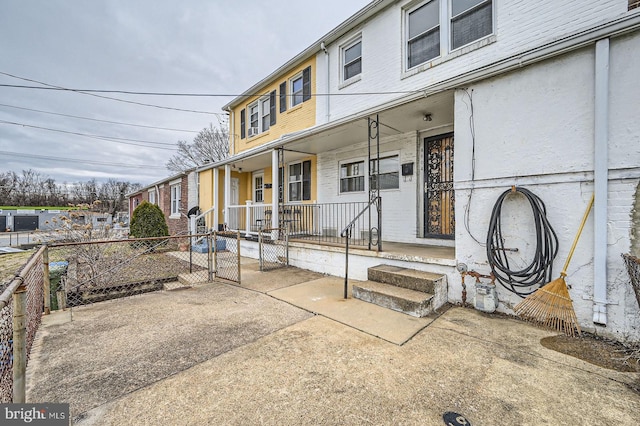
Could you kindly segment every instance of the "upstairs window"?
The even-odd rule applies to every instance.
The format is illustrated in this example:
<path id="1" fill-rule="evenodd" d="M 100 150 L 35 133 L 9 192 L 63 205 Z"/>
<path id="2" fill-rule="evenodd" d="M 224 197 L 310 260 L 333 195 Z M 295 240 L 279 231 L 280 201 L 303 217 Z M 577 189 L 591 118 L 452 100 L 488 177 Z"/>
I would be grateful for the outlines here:
<path id="1" fill-rule="evenodd" d="M 439 56 L 440 52 L 440 0 L 433 0 L 427 3 L 408 11 L 407 18 L 408 35 L 407 40 L 407 50 L 408 68 L 412 68 Z"/>
<path id="2" fill-rule="evenodd" d="M 257 102 L 249 106 L 249 128 L 250 126 L 249 136 L 252 136 L 252 132 L 251 129 L 256 129 L 255 132 L 257 134 L 259 127 L 259 103 Z"/>
<path id="3" fill-rule="evenodd" d="M 291 107 L 298 105 L 310 99 L 311 97 L 311 67 L 307 67 L 300 73 L 295 76 L 289 80 L 290 85 L 291 99 Z"/>
<path id="4" fill-rule="evenodd" d="M 452 49 L 456 49 L 490 34 L 493 32 L 493 21 L 492 0 L 451 0 L 451 37 Z"/>
<path id="5" fill-rule="evenodd" d="M 249 105 L 248 109 L 249 117 L 249 123 L 248 136 L 250 137 L 255 136 L 270 129 L 270 127 L 276 124 L 276 109 L 275 104 L 276 100 L 276 91 L 274 90 L 268 95 Z M 244 134 L 244 128 L 243 121 L 241 122 L 241 135 Z M 241 121 L 243 116 L 241 113 Z"/>
<path id="6" fill-rule="evenodd" d="M 148 191 L 148 195 L 149 203 L 154 204 L 156 204 L 156 193 L 155 189 Z"/>
<path id="7" fill-rule="evenodd" d="M 260 101 L 261 105 L 261 122 L 262 128 L 261 126 L 261 131 L 265 131 L 269 129 L 270 127 L 270 102 L 269 98 L 267 98 Z"/>
<path id="8" fill-rule="evenodd" d="M 301 73 L 299 76 L 291 80 L 291 106 L 295 106 L 303 102 L 303 77 Z"/>
<path id="9" fill-rule="evenodd" d="M 342 49 L 343 73 L 343 81 L 346 81 L 361 74 L 362 70 L 362 41 L 359 37 L 359 39 L 349 44 Z"/>
<path id="10" fill-rule="evenodd" d="M 364 161 L 358 161 L 349 163 L 341 164 L 340 169 L 340 193 L 357 192 L 361 192 L 365 190 L 364 186 Z"/>

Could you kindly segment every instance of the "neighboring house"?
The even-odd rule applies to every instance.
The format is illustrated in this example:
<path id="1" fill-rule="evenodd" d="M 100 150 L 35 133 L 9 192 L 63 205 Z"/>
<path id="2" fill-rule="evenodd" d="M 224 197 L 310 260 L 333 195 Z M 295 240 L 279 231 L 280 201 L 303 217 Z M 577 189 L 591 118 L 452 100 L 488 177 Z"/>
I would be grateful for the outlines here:
<path id="1" fill-rule="evenodd" d="M 184 234 L 189 232 L 189 222 L 187 215 L 190 209 L 197 206 L 197 187 L 195 181 L 196 175 L 192 170 L 184 173 L 178 174 L 149 185 L 133 193 L 127 194 L 129 201 L 129 216 L 132 217 L 133 212 L 138 205 L 144 201 L 158 205 L 164 214 L 170 235 Z"/>
<path id="2" fill-rule="evenodd" d="M 490 272 L 485 245 L 491 211 L 499 195 L 513 186 L 526 187 L 546 203 L 548 219 L 559 235 L 559 250 L 554 275 L 559 273 L 589 198 L 595 191 L 597 200 L 569 270 L 570 293 L 581 325 L 587 330 L 629 339 L 640 339 L 640 316 L 620 254 L 630 252 L 639 256 L 640 160 L 640 87 L 637 77 L 640 66 L 640 11 L 635 0 L 543 0 L 532 2 L 509 0 L 431 0 L 415 1 L 375 0 L 224 107 L 230 113 L 231 157 L 198 169 L 200 207 L 215 210 L 208 227 L 222 225 L 251 234 L 267 224 L 277 228 L 288 217 L 302 235 L 337 236 L 345 223 L 338 216 L 351 220 L 372 197 L 381 196 L 381 226 L 371 222 L 353 238 L 367 238 L 375 234 L 387 242 L 454 247 L 456 262 L 486 275 Z M 509 254 L 514 268 L 524 267 L 532 258 L 536 243 L 529 203 L 522 197 L 511 196 L 503 237 L 519 251 Z M 291 263 L 338 275 L 345 266 L 299 248 L 290 254 Z M 462 280 L 454 265 L 436 260 L 423 268 L 447 274 L 449 302 L 461 302 Z M 520 299 L 498 285 L 499 310 L 509 313 Z M 353 270 L 352 277 L 366 280 L 366 270 Z M 300 211 L 302 216 L 291 218 L 291 211 Z"/>

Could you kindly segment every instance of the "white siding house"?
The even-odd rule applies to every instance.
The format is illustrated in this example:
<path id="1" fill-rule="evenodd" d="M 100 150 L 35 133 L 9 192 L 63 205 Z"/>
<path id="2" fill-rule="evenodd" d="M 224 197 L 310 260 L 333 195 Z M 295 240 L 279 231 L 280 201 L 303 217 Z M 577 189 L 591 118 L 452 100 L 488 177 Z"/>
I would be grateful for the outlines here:
<path id="1" fill-rule="evenodd" d="M 383 241 L 454 247 L 456 262 L 485 275 L 491 272 L 485 245 L 492 210 L 499 195 L 515 186 L 526 188 L 542 199 L 559 241 L 553 275 L 559 274 L 591 195 L 596 192 L 596 202 L 566 276 L 579 321 L 584 329 L 622 339 L 640 340 L 640 318 L 638 305 L 621 257 L 624 252 L 640 256 L 640 243 L 633 238 L 640 226 L 640 216 L 634 211 L 640 203 L 640 83 L 640 9 L 632 9 L 629 0 L 465 0 L 439 0 L 407 1 L 376 0 L 313 44 L 286 66 L 315 56 L 316 125 L 254 149 L 253 154 L 271 156 L 276 167 L 275 147 L 317 156 L 317 203 L 368 201 L 370 194 L 369 157 L 380 174 Z M 510 196 L 503 223 L 505 245 L 519 250 L 508 255 L 514 268 L 524 268 L 534 255 L 536 240 L 529 203 L 516 193 Z M 306 252 L 291 251 L 294 265 L 339 274 L 335 259 L 323 252 L 315 263 Z M 462 301 L 462 279 L 452 264 L 434 262 L 432 270 L 447 273 L 449 302 Z M 520 298 L 498 285 L 499 311 L 510 313 Z M 376 146 L 369 156 L 370 119 L 375 120 Z M 232 157 L 225 162 L 231 164 L 240 157 Z M 278 178 L 274 172 L 274 189 Z"/>

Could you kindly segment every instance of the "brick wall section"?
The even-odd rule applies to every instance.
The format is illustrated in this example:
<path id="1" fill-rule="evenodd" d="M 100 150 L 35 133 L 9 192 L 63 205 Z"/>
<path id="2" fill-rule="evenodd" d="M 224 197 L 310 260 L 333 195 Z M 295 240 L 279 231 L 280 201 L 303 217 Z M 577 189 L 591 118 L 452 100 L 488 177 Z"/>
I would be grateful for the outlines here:
<path id="1" fill-rule="evenodd" d="M 171 185 L 165 183 L 164 190 L 163 210 L 169 230 L 169 235 L 174 235 L 180 233 L 186 233 L 188 230 L 188 220 L 186 217 L 188 210 L 188 178 L 186 175 L 181 178 L 181 183 L 180 218 L 171 217 Z"/>

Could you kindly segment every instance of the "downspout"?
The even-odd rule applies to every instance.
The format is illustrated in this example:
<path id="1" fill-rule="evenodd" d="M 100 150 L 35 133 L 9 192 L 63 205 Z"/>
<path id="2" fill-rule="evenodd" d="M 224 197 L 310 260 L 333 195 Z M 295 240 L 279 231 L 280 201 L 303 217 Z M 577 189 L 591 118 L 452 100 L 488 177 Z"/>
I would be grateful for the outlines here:
<path id="1" fill-rule="evenodd" d="M 234 129 L 235 116 L 231 108 L 228 107 L 224 110 L 228 112 L 230 118 L 229 121 L 229 127 L 230 147 L 230 154 L 231 156 L 235 155 L 235 127 Z"/>
<path id="2" fill-rule="evenodd" d="M 595 50 L 595 64 L 594 155 L 594 191 L 595 195 L 594 210 L 594 283 L 593 306 L 593 322 L 603 326 L 607 325 L 607 225 L 608 219 L 607 215 L 608 195 L 608 148 L 609 102 L 609 63 L 610 59 L 609 50 L 610 44 L 608 38 L 596 41 Z"/>
<path id="3" fill-rule="evenodd" d="M 322 42 L 320 47 L 324 51 L 326 60 L 326 65 L 327 75 L 326 79 L 327 83 L 326 88 L 327 93 L 326 100 L 326 122 L 328 123 L 330 120 L 330 57 L 329 52 L 324 42 Z"/>

